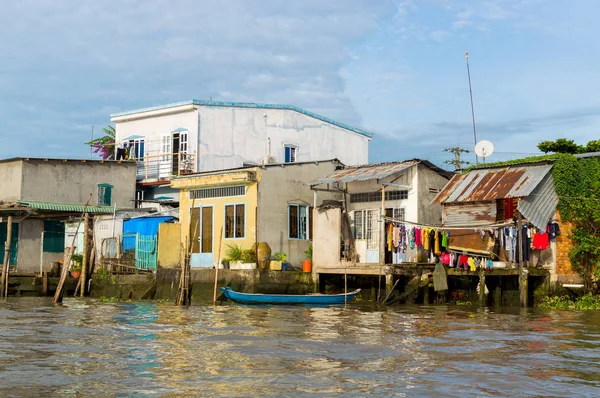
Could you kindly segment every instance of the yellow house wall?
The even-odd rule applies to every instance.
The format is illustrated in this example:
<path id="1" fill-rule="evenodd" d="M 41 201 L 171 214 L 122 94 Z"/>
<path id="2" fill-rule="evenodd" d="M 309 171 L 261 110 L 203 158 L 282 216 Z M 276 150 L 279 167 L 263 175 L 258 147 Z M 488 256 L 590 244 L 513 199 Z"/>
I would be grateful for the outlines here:
<path id="1" fill-rule="evenodd" d="M 218 264 L 225 255 L 228 243 L 240 246 L 244 249 L 250 249 L 255 242 L 256 226 L 257 188 L 258 183 L 249 181 L 247 172 L 205 176 L 200 176 L 196 178 L 191 177 L 174 181 L 172 187 L 180 189 L 180 206 L 181 242 L 188 242 L 190 229 L 190 208 L 194 207 L 213 206 L 213 263 Z M 225 221 L 225 206 L 232 204 L 245 204 L 245 238 L 227 239 L 219 236 L 220 233 L 224 235 Z M 246 196 L 240 196 L 191 200 L 189 195 L 190 190 L 202 188 L 230 186 L 246 184 Z M 221 244 L 221 255 L 219 259 L 219 244 Z"/>
<path id="2" fill-rule="evenodd" d="M 160 267 L 171 268 L 180 267 L 180 256 L 182 245 L 180 244 L 181 224 L 175 223 L 159 223 L 158 238 L 158 255 L 157 260 Z"/>

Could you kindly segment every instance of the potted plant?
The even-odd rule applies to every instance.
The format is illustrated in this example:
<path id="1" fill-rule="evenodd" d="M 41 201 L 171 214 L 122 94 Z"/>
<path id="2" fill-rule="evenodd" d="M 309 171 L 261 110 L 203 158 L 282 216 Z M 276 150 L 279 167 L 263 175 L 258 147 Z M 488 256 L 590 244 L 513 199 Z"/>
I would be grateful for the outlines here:
<path id="1" fill-rule="evenodd" d="M 273 256 L 270 265 L 270 269 L 273 270 L 282 271 L 280 270 L 285 270 L 285 264 L 287 257 L 286 253 L 282 252 L 275 252 Z"/>
<path id="2" fill-rule="evenodd" d="M 303 272 L 312 272 L 312 260 L 313 250 L 312 243 L 310 243 L 308 249 L 304 252 L 305 254 L 306 259 L 302 262 L 302 266 Z"/>
<path id="3" fill-rule="evenodd" d="M 76 279 L 80 277 L 83 259 L 83 255 L 81 254 L 73 254 L 71 257 L 71 265 L 70 272 L 72 277 Z"/>
<path id="4" fill-rule="evenodd" d="M 250 249 L 246 250 L 242 249 L 240 245 L 230 244 L 226 246 L 225 257 L 225 261 L 229 263 L 229 269 L 255 269 L 256 265 L 255 255 L 254 251 Z"/>

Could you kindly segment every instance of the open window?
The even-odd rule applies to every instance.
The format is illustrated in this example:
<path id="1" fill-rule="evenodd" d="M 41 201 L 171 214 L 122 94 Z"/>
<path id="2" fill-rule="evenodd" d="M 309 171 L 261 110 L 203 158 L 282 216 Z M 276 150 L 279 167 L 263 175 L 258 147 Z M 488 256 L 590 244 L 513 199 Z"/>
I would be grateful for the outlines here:
<path id="1" fill-rule="evenodd" d="M 284 159 L 285 163 L 295 163 L 296 161 L 297 147 L 296 145 L 285 145 L 284 148 L 285 152 L 285 156 Z"/>

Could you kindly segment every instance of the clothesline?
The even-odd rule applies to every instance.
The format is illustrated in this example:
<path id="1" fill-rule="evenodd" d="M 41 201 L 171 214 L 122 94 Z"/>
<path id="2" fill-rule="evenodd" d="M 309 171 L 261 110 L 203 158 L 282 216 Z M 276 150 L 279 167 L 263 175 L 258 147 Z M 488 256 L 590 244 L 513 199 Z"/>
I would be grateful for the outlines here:
<path id="1" fill-rule="evenodd" d="M 396 223 L 404 224 L 408 224 L 414 226 L 443 230 L 462 230 L 466 229 L 481 230 L 486 230 L 500 228 L 508 226 L 512 226 L 515 224 L 512 222 L 494 223 L 494 224 L 471 226 L 437 226 L 396 219 L 392 217 L 384 216 L 383 215 L 382 219 L 388 221 Z"/>

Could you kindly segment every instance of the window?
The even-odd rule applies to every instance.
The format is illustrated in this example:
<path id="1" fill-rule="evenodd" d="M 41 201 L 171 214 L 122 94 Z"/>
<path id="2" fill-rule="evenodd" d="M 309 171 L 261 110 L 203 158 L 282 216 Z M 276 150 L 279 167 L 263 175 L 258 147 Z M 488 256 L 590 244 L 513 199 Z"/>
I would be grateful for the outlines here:
<path id="1" fill-rule="evenodd" d="M 145 143 L 144 139 L 137 139 L 131 140 L 125 142 L 125 143 L 129 149 L 129 159 L 144 160 L 145 148 Z"/>
<path id="2" fill-rule="evenodd" d="M 372 249 L 378 247 L 378 242 L 379 232 L 378 230 L 379 210 L 362 210 L 358 211 L 354 211 L 354 223 L 355 239 L 363 239 L 367 240 L 367 249 Z"/>
<path id="3" fill-rule="evenodd" d="M 161 153 L 163 154 L 162 159 L 162 161 L 171 161 L 171 142 L 172 138 L 170 134 L 162 136 L 161 141 Z"/>
<path id="4" fill-rule="evenodd" d="M 188 134 L 184 132 L 180 133 L 179 152 L 183 153 L 187 153 L 188 149 Z"/>
<path id="5" fill-rule="evenodd" d="M 350 202 L 353 203 L 379 202 L 381 201 L 381 191 L 372 192 L 356 193 L 350 195 Z M 408 198 L 408 191 L 404 190 L 397 190 L 393 191 L 385 191 L 385 198 L 387 201 L 396 200 L 402 200 Z"/>
<path id="6" fill-rule="evenodd" d="M 50 253 L 63 253 L 65 246 L 65 228 L 63 222 L 53 220 L 43 221 L 44 238 L 43 239 L 43 252 Z"/>
<path id="7" fill-rule="evenodd" d="M 237 204 L 235 205 L 225 205 L 225 238 L 230 239 L 245 238 L 245 204 Z"/>
<path id="8" fill-rule="evenodd" d="M 223 197 L 241 196 L 245 196 L 245 186 L 240 186 L 223 187 L 215 188 L 207 188 L 194 190 L 190 191 L 190 199 L 203 199 Z"/>
<path id="9" fill-rule="evenodd" d="M 311 238 L 312 224 L 312 207 L 304 205 L 299 205 L 291 204 L 288 208 L 288 222 L 289 238 L 292 239 L 308 240 Z"/>
<path id="10" fill-rule="evenodd" d="M 106 184 L 99 184 L 98 187 L 98 206 L 111 206 L 112 185 Z"/>
<path id="11" fill-rule="evenodd" d="M 287 145 L 283 148 L 285 148 L 285 163 L 292 163 L 296 162 L 296 157 L 297 147 L 295 146 Z"/>

